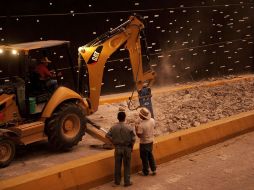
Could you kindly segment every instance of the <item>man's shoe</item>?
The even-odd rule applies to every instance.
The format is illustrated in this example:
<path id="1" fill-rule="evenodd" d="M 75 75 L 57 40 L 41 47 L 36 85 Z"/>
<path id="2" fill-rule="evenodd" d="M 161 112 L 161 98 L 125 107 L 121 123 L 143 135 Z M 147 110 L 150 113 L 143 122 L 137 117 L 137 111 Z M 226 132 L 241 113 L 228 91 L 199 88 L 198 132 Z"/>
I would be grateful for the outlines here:
<path id="1" fill-rule="evenodd" d="M 120 185 L 120 183 L 115 183 L 111 186 L 114 187 L 116 187 Z"/>
<path id="2" fill-rule="evenodd" d="M 148 176 L 148 174 L 146 174 L 143 172 L 138 172 L 138 175 L 143 176 Z"/>
<path id="3" fill-rule="evenodd" d="M 152 171 L 152 174 L 150 175 L 155 176 L 156 175 L 156 171 Z"/>
<path id="4" fill-rule="evenodd" d="M 123 185 L 125 186 L 123 187 L 127 187 L 132 185 L 134 183 L 131 182 Z"/>

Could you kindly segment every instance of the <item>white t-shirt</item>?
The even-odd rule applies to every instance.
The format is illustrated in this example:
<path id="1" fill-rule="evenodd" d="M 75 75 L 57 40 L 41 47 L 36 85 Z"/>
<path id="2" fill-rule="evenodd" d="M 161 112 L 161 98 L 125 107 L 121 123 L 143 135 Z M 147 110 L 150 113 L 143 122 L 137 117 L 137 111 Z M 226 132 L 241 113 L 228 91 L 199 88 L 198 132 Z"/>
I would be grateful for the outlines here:
<path id="1" fill-rule="evenodd" d="M 152 143 L 154 139 L 154 135 L 155 121 L 153 118 L 148 119 L 150 120 L 142 120 L 142 121 L 137 129 L 136 133 L 140 136 L 140 142 L 141 144 L 145 144 Z"/>

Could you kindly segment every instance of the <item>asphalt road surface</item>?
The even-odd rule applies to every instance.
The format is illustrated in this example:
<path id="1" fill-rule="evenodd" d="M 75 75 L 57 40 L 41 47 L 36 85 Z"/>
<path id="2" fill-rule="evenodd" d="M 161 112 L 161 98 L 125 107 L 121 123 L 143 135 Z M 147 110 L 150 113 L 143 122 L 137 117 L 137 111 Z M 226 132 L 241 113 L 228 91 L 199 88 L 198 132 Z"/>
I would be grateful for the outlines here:
<path id="1" fill-rule="evenodd" d="M 208 189 L 217 190 L 254 190 L 254 131 L 234 138 L 213 146 L 201 150 L 158 166 L 157 175 L 144 177 L 134 173 L 131 178 L 133 185 L 129 187 L 123 187 L 123 184 L 117 187 L 112 187 L 113 182 L 94 188 L 92 190 L 122 189 L 168 190 L 210 190 Z"/>
<path id="2" fill-rule="evenodd" d="M 81 142 L 70 151 L 66 152 L 57 152 L 51 149 L 47 141 L 35 143 L 22 147 L 18 147 L 16 156 L 14 160 L 8 167 L 0 169 L 0 180 L 2 180 L 22 175 L 31 172 L 36 171 L 54 166 L 58 164 L 64 163 L 70 161 L 85 157 L 105 150 L 103 149 L 92 148 L 90 145 L 99 145 L 104 144 L 97 140 L 86 134 Z"/>

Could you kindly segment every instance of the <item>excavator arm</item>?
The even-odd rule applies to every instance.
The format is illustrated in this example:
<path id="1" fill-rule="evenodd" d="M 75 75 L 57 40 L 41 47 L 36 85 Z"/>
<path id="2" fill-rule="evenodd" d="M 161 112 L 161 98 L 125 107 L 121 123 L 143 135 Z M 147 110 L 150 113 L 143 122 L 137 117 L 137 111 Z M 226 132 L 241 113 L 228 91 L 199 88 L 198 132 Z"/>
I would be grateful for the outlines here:
<path id="1" fill-rule="evenodd" d="M 105 64 L 112 54 L 117 50 L 123 45 L 125 44 L 125 48 L 129 51 L 130 62 L 132 67 L 133 75 L 134 80 L 136 84 L 136 88 L 138 91 L 142 88 L 144 83 L 149 84 L 153 82 L 155 76 L 155 72 L 151 70 L 143 73 L 142 60 L 142 56 L 140 38 L 140 32 L 144 29 L 144 25 L 136 16 L 131 16 L 128 20 L 119 26 L 112 30 L 100 36 L 86 45 L 79 48 L 79 67 L 82 68 L 86 67 L 88 71 L 89 79 L 89 89 L 88 102 L 90 103 L 90 107 L 91 113 L 97 111 L 99 104 L 99 99 L 101 92 L 101 87 L 103 75 L 104 68 Z M 80 70 L 80 76 L 84 75 L 84 71 Z M 79 84 L 82 84 L 82 81 L 79 81 Z"/>

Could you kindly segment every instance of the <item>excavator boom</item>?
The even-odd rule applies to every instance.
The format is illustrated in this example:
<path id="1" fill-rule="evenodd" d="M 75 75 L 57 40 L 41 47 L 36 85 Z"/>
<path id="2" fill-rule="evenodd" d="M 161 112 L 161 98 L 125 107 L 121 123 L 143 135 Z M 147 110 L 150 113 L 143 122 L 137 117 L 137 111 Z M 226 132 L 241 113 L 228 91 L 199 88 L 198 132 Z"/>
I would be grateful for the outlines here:
<path id="1" fill-rule="evenodd" d="M 142 56 L 140 38 L 140 32 L 144 29 L 144 25 L 136 16 L 131 16 L 128 20 L 119 26 L 112 30 L 100 36 L 86 45 L 79 48 L 79 67 L 82 68 L 86 67 L 88 71 L 89 79 L 89 91 L 88 102 L 90 103 L 90 107 L 91 113 L 97 111 L 99 104 L 99 99 L 101 92 L 101 87 L 103 75 L 104 67 L 105 64 L 111 55 L 116 51 L 125 43 L 125 47 L 129 52 L 130 62 L 132 67 L 133 77 L 136 84 L 136 89 L 138 90 L 142 89 L 144 83 L 152 84 L 155 76 L 155 72 L 151 70 L 144 73 L 142 65 Z M 84 71 L 79 74 L 81 75 L 84 74 Z M 81 80 L 79 83 L 82 84 Z"/>

